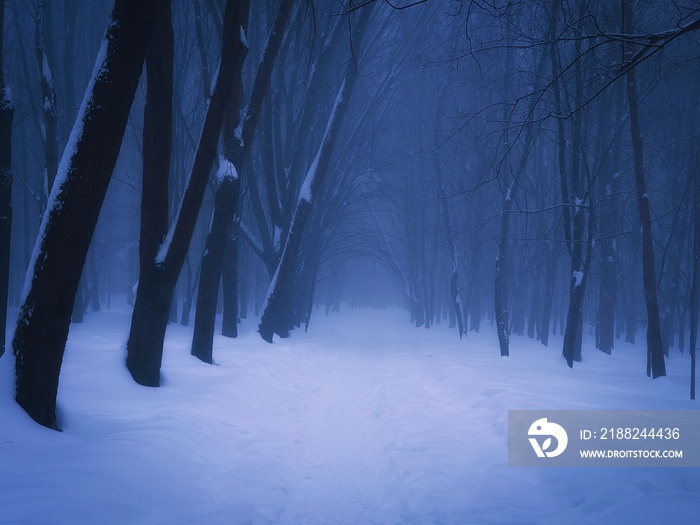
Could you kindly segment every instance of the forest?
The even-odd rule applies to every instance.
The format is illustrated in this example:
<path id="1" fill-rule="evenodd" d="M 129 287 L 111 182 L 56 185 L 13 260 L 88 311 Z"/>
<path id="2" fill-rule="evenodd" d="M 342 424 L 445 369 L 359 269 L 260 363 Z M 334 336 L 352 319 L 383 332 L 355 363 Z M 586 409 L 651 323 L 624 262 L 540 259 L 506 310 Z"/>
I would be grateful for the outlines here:
<path id="1" fill-rule="evenodd" d="M 700 465 L 700 428 L 695 393 L 700 281 L 700 3 L 692 0 L 0 0 L 0 334 L 0 523 L 387 525 L 698 523 L 700 483 L 695 467 Z M 646 452 L 648 460 L 607 462 L 581 454 L 597 443 L 609 452 Z M 581 426 L 586 417 L 608 417 L 606 424 Z M 626 440 L 633 429 L 645 439 Z"/>
<path id="2" fill-rule="evenodd" d="M 20 0 L 1 3 L 0 204 L 0 316 L 7 325 L 7 350 L 15 356 L 16 400 L 39 424 L 58 429 L 55 411 L 60 369 L 70 327 L 119 302 L 134 306 L 126 348 L 126 366 L 137 384 L 159 386 L 165 332 L 171 322 L 193 327 L 191 354 L 212 364 L 214 333 L 235 339 L 240 320 L 255 317 L 260 338 L 268 342 L 314 328 L 314 317 L 356 307 L 397 307 L 406 310 L 406 322 L 423 329 L 447 323 L 468 352 L 470 334 L 492 327 L 502 356 L 509 356 L 512 336 L 523 336 L 551 346 L 550 335 L 562 335 L 560 349 L 569 368 L 581 360 L 584 339 L 608 355 L 621 339 L 645 349 L 648 376 L 663 377 L 669 352 L 690 352 L 692 397 L 697 336 L 700 236 L 699 7 L 696 3 L 661 0 L 581 1 L 392 1 L 336 2 L 249 0 L 137 1 Z"/>

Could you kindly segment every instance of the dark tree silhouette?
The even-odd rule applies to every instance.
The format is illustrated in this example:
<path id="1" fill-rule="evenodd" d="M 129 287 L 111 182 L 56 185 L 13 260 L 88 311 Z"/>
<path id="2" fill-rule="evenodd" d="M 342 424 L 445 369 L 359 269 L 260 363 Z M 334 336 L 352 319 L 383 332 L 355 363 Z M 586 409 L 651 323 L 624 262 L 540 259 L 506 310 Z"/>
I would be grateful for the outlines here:
<path id="1" fill-rule="evenodd" d="M 181 203 L 174 221 L 154 260 L 141 272 L 127 344 L 127 367 L 136 382 L 146 386 L 159 386 L 163 346 L 174 289 L 187 254 L 216 152 L 217 144 L 222 127 L 225 109 L 230 99 L 234 81 L 241 67 L 247 48 L 242 42 L 241 25 L 242 9 L 238 2 L 227 0 L 224 17 L 221 58 L 215 84 L 207 109 L 194 161 Z"/>
<path id="2" fill-rule="evenodd" d="M 637 91 L 636 68 L 632 67 L 626 73 L 626 84 L 630 116 L 630 127 L 632 142 L 635 179 L 638 209 L 642 226 L 642 260 L 644 293 L 647 312 L 647 375 L 654 378 L 666 375 L 658 303 L 656 270 L 649 199 L 644 168 L 644 157 Z M 624 0 L 623 5 L 623 28 L 628 31 L 632 26 L 632 0 Z M 631 58 L 631 50 L 627 49 L 627 53 Z"/>
<path id="3" fill-rule="evenodd" d="M 349 103 L 358 74 L 357 62 L 349 57 L 343 79 L 330 114 L 321 144 L 302 184 L 287 238 L 282 254 L 268 291 L 258 327 L 259 333 L 264 340 L 271 343 L 275 333 L 281 337 L 287 337 L 293 322 L 292 316 L 294 295 L 292 285 L 298 262 L 300 248 L 304 230 L 310 214 L 312 204 L 328 171 L 335 143 Z M 368 7 L 361 10 L 353 32 L 352 50 L 361 49 L 361 44 L 371 9 Z"/>
<path id="4" fill-rule="evenodd" d="M 251 150 L 255 134 L 272 73 L 282 42 L 294 2 L 290 0 L 281 0 L 265 46 L 262 59 L 259 65 L 250 98 L 240 124 L 234 116 L 239 105 L 236 101 L 232 110 L 228 132 L 225 138 L 227 160 L 236 168 L 222 170 L 215 197 L 216 201 L 202 261 L 193 339 L 191 353 L 206 363 L 212 363 L 212 347 L 218 290 L 230 228 L 238 206 L 240 182 L 238 173 L 243 171 Z M 230 133 L 239 125 L 241 126 L 240 137 L 235 137 Z"/>
<path id="5" fill-rule="evenodd" d="M 165 0 L 143 2 L 136 0 L 116 0 L 104 40 L 78 116 L 62 159 L 35 247 L 26 282 L 27 295 L 23 299 L 12 347 L 16 357 L 16 400 L 36 422 L 58 430 L 55 411 L 59 374 L 68 333 L 72 309 L 85 258 L 119 151 L 128 116 L 143 65 L 155 17 L 169 3 Z"/>
<path id="6" fill-rule="evenodd" d="M 4 20 L 5 4 L 4 0 L 0 0 L 0 357 L 5 353 L 5 339 L 8 297 L 10 258 L 10 247 L 12 223 L 12 168 L 11 147 L 12 125 L 14 110 L 10 89 L 5 85 L 3 56 L 4 40 Z"/>

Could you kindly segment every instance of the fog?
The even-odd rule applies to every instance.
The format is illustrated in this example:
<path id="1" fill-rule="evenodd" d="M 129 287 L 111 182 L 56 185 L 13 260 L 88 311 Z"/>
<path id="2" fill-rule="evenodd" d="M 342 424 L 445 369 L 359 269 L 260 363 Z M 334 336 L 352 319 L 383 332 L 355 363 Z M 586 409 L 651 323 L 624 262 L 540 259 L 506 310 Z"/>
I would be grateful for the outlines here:
<path id="1" fill-rule="evenodd" d="M 193 354 L 211 363 L 213 333 L 235 337 L 240 320 L 257 319 L 259 333 L 268 342 L 313 329 L 315 318 L 362 306 L 404 309 L 407 330 L 447 325 L 468 349 L 470 334 L 487 330 L 498 343 L 500 355 L 509 355 L 511 338 L 523 336 L 562 351 L 570 368 L 583 359 L 582 347 L 611 354 L 621 341 L 647 347 L 647 375 L 663 377 L 669 352 L 694 354 L 700 245 L 698 108 L 700 69 L 697 46 L 700 11 L 695 3 L 629 0 L 618 2 L 317 2 L 180 2 L 143 10 L 142 19 L 114 25 L 122 13 L 108 2 L 18 1 L 5 5 L 3 42 L 4 122 L 10 114 L 11 140 L 3 136 L 4 198 L 12 197 L 11 238 L 1 248 L 9 259 L 7 331 L 16 355 L 58 356 L 57 367 L 44 378 L 55 392 L 68 327 L 101 310 L 136 305 L 127 347 L 129 369 L 136 382 L 157 386 L 166 323 L 194 326 Z M 54 417 L 33 415 L 53 427 Z M 127 15 L 132 3 L 117 1 Z"/>

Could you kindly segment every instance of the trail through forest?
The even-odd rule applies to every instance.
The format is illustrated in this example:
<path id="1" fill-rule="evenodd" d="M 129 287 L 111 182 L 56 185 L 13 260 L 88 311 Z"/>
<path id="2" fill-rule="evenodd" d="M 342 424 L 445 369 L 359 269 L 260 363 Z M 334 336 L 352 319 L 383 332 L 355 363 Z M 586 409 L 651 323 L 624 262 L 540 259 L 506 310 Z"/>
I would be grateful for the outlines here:
<path id="1" fill-rule="evenodd" d="M 619 408 L 698 409 L 687 398 L 688 357 L 672 352 L 668 377 L 651 381 L 645 376 L 645 357 L 638 347 L 622 344 L 608 357 L 584 343 L 584 361 L 573 371 L 567 368 L 559 352 L 560 335 L 546 348 L 521 336 L 513 339 L 511 358 L 499 358 L 497 338 L 490 327 L 461 341 L 443 324 L 428 330 L 410 327 L 403 311 L 344 309 L 339 315 L 314 317 L 314 330 L 269 345 L 259 340 L 252 320 L 244 322 L 238 340 L 215 337 L 215 366 L 205 365 L 188 354 L 192 329 L 171 324 L 166 341 L 162 387 L 155 389 L 134 384 L 124 366 L 124 342 L 128 327 L 128 310 L 98 312 L 71 331 L 59 393 L 59 417 L 65 431 L 57 433 L 34 424 L 12 400 L 12 354 L 0 358 L 0 412 L 3 422 L 0 432 L 0 523 L 309 524 L 619 523 L 630 520 L 645 524 L 671 515 L 678 524 L 692 523 L 699 510 L 700 483 L 693 469 L 528 469 L 507 466 L 507 414 L 510 409 L 570 409 Z"/>

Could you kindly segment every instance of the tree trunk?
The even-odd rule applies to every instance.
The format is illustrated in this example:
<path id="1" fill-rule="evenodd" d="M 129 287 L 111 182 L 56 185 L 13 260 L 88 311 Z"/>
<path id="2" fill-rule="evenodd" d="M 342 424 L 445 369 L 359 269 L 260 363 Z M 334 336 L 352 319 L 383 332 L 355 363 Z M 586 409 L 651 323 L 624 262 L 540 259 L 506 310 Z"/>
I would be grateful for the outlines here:
<path id="1" fill-rule="evenodd" d="M 3 57 L 4 31 L 4 16 L 5 2 L 0 0 L 0 357 L 5 353 L 5 340 L 7 313 L 11 241 L 12 217 L 12 205 L 11 201 L 13 180 L 12 173 L 11 146 L 12 126 L 14 107 L 9 88 L 5 85 Z"/>
<path id="2" fill-rule="evenodd" d="M 216 152 L 217 143 L 222 127 L 226 105 L 230 99 L 235 77 L 239 73 L 246 50 L 241 41 L 241 6 L 233 0 L 226 2 L 222 49 L 217 79 L 208 107 L 190 175 L 176 218 L 158 252 L 139 282 L 129 336 L 127 342 L 127 367 L 137 383 L 147 386 L 158 386 L 160 382 L 160 367 L 162 359 L 163 345 L 172 295 L 187 254 Z"/>
<path id="3" fill-rule="evenodd" d="M 598 324 L 599 328 L 598 347 L 604 353 L 611 354 L 614 347 L 616 306 L 618 293 L 617 288 L 618 256 L 615 235 L 617 233 L 616 200 L 618 176 L 613 170 L 619 170 L 621 149 L 618 143 L 611 162 L 602 163 L 599 171 L 598 190 L 599 213 L 598 220 L 598 229 L 600 248 L 599 272 L 601 276 L 600 280 L 598 306 Z M 604 125 L 610 127 L 608 116 L 612 105 L 601 103 L 598 126 Z M 617 116 L 616 128 L 620 128 L 623 100 L 622 89 L 617 89 Z M 613 143 L 617 143 L 620 139 L 620 134 L 616 132 Z M 599 132 L 599 144 L 603 139 L 603 134 Z"/>
<path id="4" fill-rule="evenodd" d="M 212 364 L 212 349 L 219 285 L 230 223 L 220 217 L 234 214 L 237 207 L 240 184 L 240 179 L 234 167 L 229 161 L 222 159 L 222 163 L 219 169 L 219 184 L 216 191 L 214 212 L 202 259 L 197 298 L 191 353 L 206 363 Z"/>
<path id="5" fill-rule="evenodd" d="M 527 334 L 530 339 L 535 339 L 540 321 L 539 314 L 542 309 L 541 303 L 539 299 L 539 293 L 541 286 L 541 272 L 538 268 L 534 282 L 531 297 L 531 303 L 528 318 Z"/>
<path id="6" fill-rule="evenodd" d="M 74 323 L 79 324 L 84 322 L 85 304 L 85 277 L 84 266 L 80 278 L 77 290 L 76 291 L 71 318 L 71 322 Z"/>
<path id="7" fill-rule="evenodd" d="M 582 310 L 591 256 L 590 244 L 584 261 L 585 208 L 582 204 L 587 201 L 590 206 L 592 195 L 590 180 L 587 188 L 584 184 L 583 170 L 582 130 L 583 110 L 574 113 L 572 125 L 570 177 L 567 182 L 565 161 L 566 141 L 563 124 L 558 124 L 559 142 L 560 186 L 564 189 L 569 183 L 570 192 L 565 188 L 562 192 L 564 210 L 571 210 L 574 214 L 568 215 L 564 222 L 571 260 L 571 270 L 569 302 L 562 353 L 569 367 L 573 367 L 573 361 L 581 361 L 582 325 L 583 327 Z M 578 59 L 575 64 L 575 84 L 574 107 L 580 108 L 583 103 L 582 63 Z M 578 39 L 574 45 L 575 56 L 580 56 L 582 52 L 582 43 Z M 579 15 L 583 18 L 584 8 L 581 3 Z M 557 62 L 553 69 L 555 76 L 559 69 Z M 589 227 L 588 233 L 589 241 L 593 233 Z M 557 94 L 557 105 L 561 108 L 561 103 Z M 588 212 L 590 217 L 592 212 L 590 208 Z"/>
<path id="8" fill-rule="evenodd" d="M 231 225 L 238 208 L 240 182 L 236 172 L 235 179 L 227 176 L 220 177 L 216 192 L 216 203 L 206 243 L 206 249 L 202 261 L 197 303 L 197 308 L 191 353 L 205 362 L 212 363 L 214 326 L 219 284 Z M 232 107 L 227 112 L 225 143 L 227 161 L 231 161 L 232 172 L 245 170 L 259 120 L 263 102 L 269 86 L 270 79 L 282 42 L 294 2 L 290 0 L 283 0 L 280 4 L 259 65 L 249 103 L 246 107 L 245 114 L 239 124 L 239 118 L 242 93 L 242 82 L 237 78 L 238 93 L 234 94 L 230 103 Z M 227 323 L 227 333 L 232 334 L 231 326 Z M 239 127 L 238 137 L 233 133 Z"/>
<path id="9" fill-rule="evenodd" d="M 549 337 L 551 330 L 550 324 L 552 317 L 552 308 L 554 296 L 554 287 L 556 275 L 556 261 L 553 244 L 548 241 L 546 253 L 547 261 L 545 268 L 545 286 L 539 334 L 539 340 L 544 346 L 548 346 Z"/>
<path id="10" fill-rule="evenodd" d="M 499 239 L 498 252 L 496 259 L 494 287 L 495 297 L 495 318 L 501 356 L 509 356 L 509 341 L 508 326 L 509 322 L 508 303 L 508 298 L 506 290 L 507 283 L 505 273 L 507 261 L 508 234 L 510 217 L 510 210 L 512 205 L 510 188 L 509 188 L 504 199 L 501 218 L 501 230 Z"/>
<path id="11" fill-rule="evenodd" d="M 290 314 L 293 298 L 291 287 L 295 278 L 296 268 L 301 242 L 313 201 L 328 171 L 334 146 L 344 117 L 348 107 L 350 98 L 358 73 L 355 60 L 350 59 L 347 64 L 343 80 L 335 100 L 320 147 L 302 185 L 287 239 L 279 263 L 271 281 L 258 328 L 261 337 L 271 344 L 275 332 L 281 337 L 288 337 L 290 326 Z M 372 9 L 368 6 L 359 12 L 357 24 L 353 33 L 352 49 L 357 50 L 361 49 L 361 42 L 365 27 Z"/>
<path id="12" fill-rule="evenodd" d="M 698 318 L 700 302 L 700 183 L 700 146 L 697 146 L 693 152 L 693 167 L 690 172 L 694 175 L 694 183 L 693 210 L 694 235 L 692 257 L 692 275 L 689 312 L 690 320 L 690 332 L 689 336 L 690 352 L 690 400 L 696 400 L 696 356 L 698 325 Z"/>
<path id="13" fill-rule="evenodd" d="M 58 429 L 55 412 L 59 375 L 76 292 L 90 242 L 118 154 L 130 109 L 143 65 L 155 16 L 167 5 L 166 1 L 143 2 L 136 0 L 116 0 L 108 29 L 96 62 L 95 68 L 63 158 L 42 224 L 27 277 L 26 295 L 23 299 L 13 343 L 16 360 L 16 400 L 36 422 L 51 428 Z M 68 241 L 71 249 L 65 249 Z"/>
<path id="14" fill-rule="evenodd" d="M 435 141 L 434 145 L 436 149 L 434 156 L 436 182 L 438 189 L 439 209 L 448 245 L 448 249 L 452 264 L 449 286 L 449 294 L 460 339 L 467 334 L 465 315 L 459 295 L 458 283 L 460 266 L 458 253 L 451 224 L 445 186 L 442 176 L 442 167 L 437 149 L 442 141 L 439 131 L 447 96 L 447 90 L 453 69 L 451 71 L 439 95 L 436 122 Z M 450 316 L 450 328 L 455 327 Z"/>
<path id="15" fill-rule="evenodd" d="M 42 108 L 44 123 L 44 150 L 45 185 L 46 195 L 50 193 L 55 179 L 58 167 L 57 115 L 55 88 L 53 80 L 52 69 L 50 63 L 45 40 L 46 22 L 45 0 L 38 0 L 36 10 L 35 37 L 35 48 L 41 82 Z"/>
<path id="16" fill-rule="evenodd" d="M 185 260 L 184 264 L 186 273 L 185 287 L 187 292 L 186 296 L 183 300 L 182 310 L 180 316 L 180 322 L 181 326 L 188 326 L 190 313 L 191 311 L 193 294 L 192 285 L 192 269 L 189 254 Z"/>
<path id="17" fill-rule="evenodd" d="M 233 338 L 238 337 L 238 322 L 239 312 L 238 308 L 239 296 L 239 236 L 237 231 L 238 227 L 234 219 L 225 249 L 222 273 L 223 304 L 222 325 L 221 332 L 223 336 Z"/>
<path id="18" fill-rule="evenodd" d="M 634 167 L 637 196 L 637 201 L 642 228 L 642 259 L 644 292 L 647 312 L 647 374 L 651 377 L 655 378 L 666 375 L 657 292 L 657 283 L 649 199 L 646 186 L 641 128 L 639 116 L 636 82 L 636 69 L 632 66 L 626 73 L 626 83 L 630 115 L 630 127 L 634 158 Z M 631 30 L 631 0 L 624 0 L 623 5 L 625 22 L 624 30 Z"/>
<path id="19" fill-rule="evenodd" d="M 139 252 L 139 280 L 143 279 L 149 269 L 168 230 L 168 202 L 170 167 L 172 147 L 173 81 L 174 39 L 170 7 L 156 21 L 153 31 L 146 59 L 146 80 L 147 90 L 144 111 L 142 173 L 141 210 Z"/>

